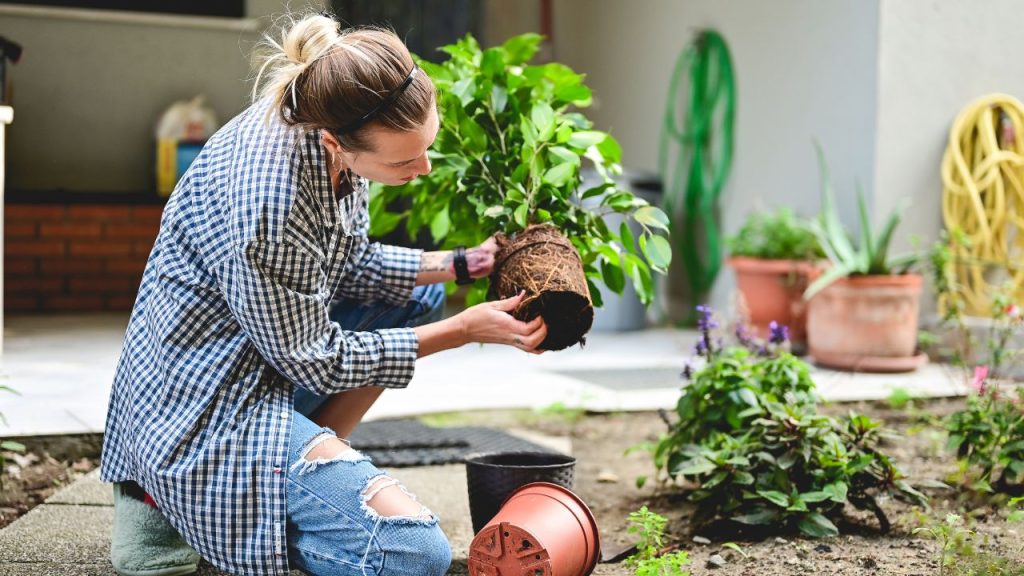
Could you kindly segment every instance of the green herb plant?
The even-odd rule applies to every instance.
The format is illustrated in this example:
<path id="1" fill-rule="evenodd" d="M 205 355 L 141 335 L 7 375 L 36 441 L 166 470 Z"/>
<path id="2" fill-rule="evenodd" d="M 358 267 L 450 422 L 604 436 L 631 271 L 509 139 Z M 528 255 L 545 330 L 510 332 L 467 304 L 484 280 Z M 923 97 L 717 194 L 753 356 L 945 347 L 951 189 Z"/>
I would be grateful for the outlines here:
<path id="1" fill-rule="evenodd" d="M 699 307 L 701 336 L 695 350 L 703 365 L 697 370 L 688 365 L 683 374 L 690 379 L 676 406 L 676 420 L 652 450 L 661 478 L 669 483 L 684 481 L 686 499 L 698 504 L 698 523 L 721 520 L 776 529 L 796 529 L 812 538 L 838 535 L 835 522 L 846 504 L 875 513 L 883 532 L 891 526 L 876 498 L 887 494 L 924 507 L 927 498 L 908 484 L 891 459 L 879 449 L 884 430 L 868 417 L 852 413 L 839 420 L 816 413 L 817 401 L 808 366 L 786 350 L 785 329 L 774 325 L 767 343 L 751 338 L 742 324 L 735 329 L 738 345 L 725 346 L 715 332 L 718 325 L 708 307 Z"/>
<path id="2" fill-rule="evenodd" d="M 669 220 L 662 211 L 617 185 L 613 177 L 620 173 L 621 147 L 611 135 L 597 130 L 579 110 L 592 104 L 591 90 L 583 83 L 583 77 L 561 63 L 530 64 L 542 38 L 534 33 L 512 37 L 502 45 L 482 50 L 472 35 L 440 49 L 451 57 L 440 65 L 417 59 L 433 80 L 439 92 L 440 130 L 429 156 L 434 170 L 400 187 L 374 186 L 370 193 L 371 234 L 385 234 L 403 222 L 412 238 L 426 226 L 440 246 L 475 245 L 497 232 L 513 234 L 533 224 L 551 223 L 564 233 L 579 251 L 595 305 L 601 306 L 601 296 L 595 282 L 600 281 L 613 292 L 622 293 L 628 278 L 645 304 L 651 301 L 654 289 L 652 271 L 663 273 L 671 260 L 671 248 L 666 238 Z M 625 220 L 616 231 L 609 228 L 603 217 L 616 213 L 640 225 L 641 234 L 635 236 Z M 466 301 L 471 304 L 484 300 L 488 281 L 482 278 L 471 288 Z M 598 181 L 587 189 L 581 189 L 584 162 L 592 166 Z M 408 209 L 399 213 L 387 211 L 400 198 L 408 198 Z"/>
<path id="3" fill-rule="evenodd" d="M 808 222 L 796 216 L 787 208 L 782 208 L 773 213 L 752 212 L 747 218 L 737 234 L 726 240 L 730 255 L 761 259 L 810 261 L 823 258 L 824 254 L 815 235 L 811 230 Z"/>
<path id="4" fill-rule="evenodd" d="M 635 512 L 629 513 L 629 525 L 627 532 L 638 536 L 637 552 L 623 561 L 626 567 L 635 571 L 636 576 L 689 576 L 689 572 L 683 569 L 690 562 L 686 551 L 665 552 L 665 528 L 667 524 L 666 518 L 652 511 L 645 505 Z"/>
<path id="5" fill-rule="evenodd" d="M 983 549 L 988 543 L 987 539 L 980 539 L 978 533 L 965 526 L 963 518 L 957 514 L 948 513 L 943 521 L 933 523 L 927 526 L 915 529 L 913 533 L 939 542 L 939 549 L 936 559 L 939 569 L 938 576 L 1024 576 L 1024 565 L 1019 558 L 1020 553 L 1024 552 L 1024 548 L 1013 551 L 1019 559 L 1014 559 Z"/>
<path id="6" fill-rule="evenodd" d="M 810 226 L 832 265 L 816 280 L 810 284 L 805 292 L 805 298 L 809 299 L 822 290 L 839 279 L 859 275 L 879 275 L 904 274 L 921 259 L 920 254 L 914 253 L 897 256 L 890 255 L 889 251 L 894 232 L 901 220 L 901 208 L 890 214 L 881 230 L 876 235 L 873 231 L 863 192 L 859 185 L 857 192 L 860 223 L 860 238 L 858 244 L 852 241 L 839 216 L 829 178 L 828 169 L 822 147 L 816 143 L 816 148 L 822 179 L 822 212 L 818 218 L 811 221 Z"/>

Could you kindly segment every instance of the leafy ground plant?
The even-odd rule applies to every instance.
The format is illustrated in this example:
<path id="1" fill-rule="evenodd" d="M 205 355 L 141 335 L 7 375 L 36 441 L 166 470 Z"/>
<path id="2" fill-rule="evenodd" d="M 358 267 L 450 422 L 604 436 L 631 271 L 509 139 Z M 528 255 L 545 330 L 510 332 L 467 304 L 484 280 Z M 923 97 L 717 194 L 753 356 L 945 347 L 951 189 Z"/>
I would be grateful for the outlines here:
<path id="1" fill-rule="evenodd" d="M 794 528 L 811 537 L 824 537 L 839 534 L 835 522 L 846 504 L 873 512 L 884 532 L 891 525 L 876 498 L 887 494 L 926 507 L 926 498 L 907 483 L 890 458 L 878 448 L 884 433 L 877 422 L 854 412 L 839 420 L 816 413 L 817 401 L 807 365 L 787 351 L 786 327 L 774 325 L 767 343 L 753 339 L 742 325 L 735 329 L 738 345 L 726 346 L 715 330 L 719 327 L 709 307 L 698 307 L 701 336 L 694 349 L 703 365 L 696 369 L 689 363 L 683 373 L 690 380 L 677 403 L 675 421 L 653 449 L 655 464 L 664 480 L 682 485 L 687 499 L 698 504 L 698 522 L 721 521 L 776 528 Z"/>
<path id="2" fill-rule="evenodd" d="M 1024 576 L 1024 564 L 1018 559 L 1013 559 L 981 549 L 985 543 L 976 532 L 965 526 L 963 518 L 956 514 L 948 513 L 943 521 L 934 523 L 928 526 L 915 529 L 914 533 L 936 541 L 940 545 L 936 561 L 939 568 L 938 576 Z"/>
<path id="3" fill-rule="evenodd" d="M 1024 491 L 1024 393 L 1024 387 L 1017 386 L 1013 391 L 1002 390 L 998 383 L 990 380 L 987 367 L 980 366 L 976 370 L 971 385 L 973 389 L 967 400 L 967 407 L 950 415 L 947 425 L 949 447 L 955 450 L 961 462 L 961 472 L 955 480 L 968 485 L 973 489 L 984 493 L 999 492 L 1011 493 Z"/>
<path id="4" fill-rule="evenodd" d="M 689 576 L 689 572 L 683 569 L 690 562 L 686 551 L 666 552 L 665 539 L 665 530 L 667 519 L 643 506 L 640 510 L 630 513 L 628 532 L 637 536 L 637 553 L 627 558 L 624 563 L 628 568 L 633 569 L 638 576 Z"/>

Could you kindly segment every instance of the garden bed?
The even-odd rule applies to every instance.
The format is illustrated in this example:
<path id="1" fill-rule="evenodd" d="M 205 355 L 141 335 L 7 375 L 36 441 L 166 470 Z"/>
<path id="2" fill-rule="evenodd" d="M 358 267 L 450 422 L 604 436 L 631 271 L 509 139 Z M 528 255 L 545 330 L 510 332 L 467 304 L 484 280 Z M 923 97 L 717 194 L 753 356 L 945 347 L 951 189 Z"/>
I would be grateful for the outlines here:
<path id="1" fill-rule="evenodd" d="M 642 490 L 634 486 L 637 476 L 653 476 L 654 469 L 649 455 L 641 451 L 622 456 L 628 447 L 657 438 L 667 427 L 656 413 L 640 413 L 578 416 L 565 410 L 558 419 L 549 417 L 526 423 L 550 434 L 571 434 L 577 459 L 576 490 L 593 510 L 600 528 L 604 548 L 618 551 L 636 539 L 628 531 L 628 515 L 645 505 L 670 519 L 666 531 L 671 542 L 690 552 L 692 574 L 752 575 L 761 576 L 806 574 L 930 576 L 939 574 L 937 542 L 912 533 L 917 528 L 941 522 L 949 512 L 970 516 L 968 526 L 979 533 L 973 550 L 1022 563 L 1015 570 L 1003 574 L 1024 574 L 1024 523 L 1014 525 L 1005 522 L 1005 512 L 997 513 L 985 505 L 967 506 L 956 503 L 957 492 L 928 490 L 933 499 L 932 511 L 924 511 L 893 500 L 881 502 L 894 526 L 889 534 L 880 534 L 873 514 L 847 509 L 847 521 L 839 537 L 815 540 L 792 533 L 744 534 L 695 530 L 689 521 L 694 511 L 693 505 L 649 482 Z M 945 434 L 939 426 L 923 426 L 921 419 L 927 416 L 943 417 L 964 406 L 963 399 L 918 402 L 916 407 L 896 410 L 883 403 L 837 404 L 823 407 L 822 412 L 838 416 L 852 409 L 879 420 L 903 438 L 884 446 L 912 481 L 941 480 L 958 469 L 954 455 L 945 449 Z M 598 564 L 595 575 L 625 575 L 634 573 L 622 564 Z M 717 553 L 727 562 L 722 567 L 710 568 L 707 561 Z M 747 558 L 721 544 L 735 541 Z M 1001 574 L 986 567 L 965 574 Z M 967 566 L 969 558 L 963 554 L 955 558 L 962 568 Z M 709 538 L 710 544 L 695 544 L 694 536 Z M 488 415 L 488 422 L 501 422 L 503 418 Z M 975 554 L 973 562 L 983 562 L 982 556 Z M 508 425 L 522 426 L 522 420 Z"/>
<path id="2" fill-rule="evenodd" d="M 16 439 L 26 445 L 26 452 L 22 454 L 7 453 L 2 475 L 2 488 L 0 492 L 0 530 L 53 495 L 56 491 L 99 466 L 99 457 L 102 444 L 102 436 L 98 434 L 81 435 L 41 436 Z"/>
<path id="3" fill-rule="evenodd" d="M 583 414 L 559 406 L 542 415 L 519 412 L 481 412 L 424 418 L 431 425 L 460 425 L 476 422 L 503 428 L 530 427 L 552 435 L 571 435 L 577 460 L 576 489 L 596 514 L 606 550 L 620 550 L 636 539 L 628 531 L 628 515 L 645 505 L 668 518 L 668 541 L 690 552 L 692 574 L 752 575 L 763 576 L 802 574 L 889 574 L 902 576 L 938 574 L 938 543 L 913 534 L 915 528 L 934 525 L 951 512 L 971 517 L 968 526 L 979 533 L 973 550 L 1023 563 L 1024 524 L 1007 524 L 1004 511 L 995 512 L 987 505 L 966 505 L 956 501 L 960 492 L 933 492 L 933 509 L 926 512 L 892 500 L 881 503 L 894 525 L 890 534 L 880 534 L 873 514 L 849 510 L 838 538 L 813 540 L 790 533 L 744 534 L 696 529 L 690 522 L 694 506 L 651 482 L 639 490 L 634 479 L 655 472 L 649 455 L 639 450 L 623 457 L 626 448 L 655 439 L 667 428 L 657 413 Z M 22 439 L 28 445 L 31 463 L 24 467 L 9 459 L 0 504 L 0 526 L 6 525 L 61 487 L 97 466 L 101 437 L 94 435 Z M 943 417 L 964 406 L 963 399 L 918 402 L 910 408 L 894 409 L 884 403 L 838 404 L 823 407 L 822 412 L 837 416 L 853 409 L 881 421 L 903 437 L 884 446 L 913 481 L 941 480 L 958 469 L 954 456 L 945 449 L 945 434 L 939 427 L 922 423 L 925 418 Z M 625 575 L 634 573 L 622 564 L 599 564 L 596 575 Z M 710 569 L 707 561 L 718 553 L 726 565 Z M 747 557 L 721 545 L 727 542 L 735 542 Z M 961 568 L 968 565 L 968 555 L 955 558 Z M 710 544 L 695 543 L 694 536 L 710 539 Z M 981 569 L 966 574 L 1001 574 Z M 1024 574 L 1023 566 L 1004 574 Z"/>

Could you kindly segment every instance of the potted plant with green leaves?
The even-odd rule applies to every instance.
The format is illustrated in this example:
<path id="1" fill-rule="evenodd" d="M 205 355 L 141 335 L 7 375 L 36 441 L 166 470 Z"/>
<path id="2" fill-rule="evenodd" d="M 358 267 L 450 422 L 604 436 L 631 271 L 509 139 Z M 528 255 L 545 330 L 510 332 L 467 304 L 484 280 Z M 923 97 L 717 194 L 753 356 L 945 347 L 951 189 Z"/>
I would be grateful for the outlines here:
<path id="1" fill-rule="evenodd" d="M 797 216 L 787 208 L 782 208 L 773 213 L 751 212 L 737 234 L 726 239 L 729 253 L 728 264 L 734 271 L 741 302 L 740 307 L 744 322 L 755 330 L 759 337 L 768 338 L 771 321 L 788 326 L 794 352 L 806 349 L 806 302 L 802 296 L 809 284 L 820 272 L 819 262 L 825 255 L 807 220 Z"/>
<path id="2" fill-rule="evenodd" d="M 824 366 L 855 371 L 888 372 L 912 371 L 927 361 L 927 356 L 917 350 L 918 317 L 922 285 L 922 276 L 909 270 L 921 257 L 915 253 L 893 256 L 889 251 L 894 232 L 901 220 L 901 208 L 891 213 L 877 235 L 873 232 L 862 189 L 858 189 L 858 205 L 860 221 L 859 242 L 853 243 L 837 212 L 823 150 L 818 146 L 817 150 L 822 179 L 823 208 L 820 217 L 810 224 L 831 264 L 807 289 L 805 296 L 809 301 L 807 322 L 809 351 L 815 362 Z"/>
<path id="3" fill-rule="evenodd" d="M 469 305 L 490 297 L 507 298 L 523 290 L 528 293 L 513 315 L 524 320 L 544 316 L 549 335 L 540 347 L 555 351 L 582 341 L 593 320 L 593 306 L 602 304 L 596 281 L 619 294 L 630 280 L 644 304 L 653 297 L 652 271 L 664 273 L 672 255 L 666 235 L 669 224 L 664 212 L 616 185 L 613 177 L 620 172 L 620 146 L 609 134 L 593 129 L 592 124 L 579 110 L 591 104 L 591 92 L 580 75 L 561 63 L 529 64 L 542 38 L 534 33 L 509 38 L 503 45 L 482 50 L 471 36 L 441 48 L 450 58 L 439 65 L 419 60 L 419 65 L 432 77 L 438 90 L 441 127 L 430 155 L 433 171 L 400 187 L 374 187 L 370 198 L 371 234 L 384 234 L 403 222 L 411 237 L 428 226 L 435 242 L 443 247 L 474 245 L 497 233 L 499 246 L 492 277 L 476 281 L 466 296 Z M 642 232 L 635 235 L 624 220 L 617 230 L 610 230 L 603 217 L 615 212 L 639 223 Z M 580 167 L 587 160 L 599 175 L 599 183 L 581 191 Z M 387 211 L 401 197 L 409 208 L 397 214 Z"/>

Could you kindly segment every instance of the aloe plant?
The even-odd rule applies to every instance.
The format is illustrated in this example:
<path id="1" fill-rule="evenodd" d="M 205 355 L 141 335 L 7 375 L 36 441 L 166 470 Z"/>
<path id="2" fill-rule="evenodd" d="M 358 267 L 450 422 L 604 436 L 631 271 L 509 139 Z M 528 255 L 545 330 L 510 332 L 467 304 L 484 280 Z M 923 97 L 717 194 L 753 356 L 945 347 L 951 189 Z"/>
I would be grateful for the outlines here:
<path id="1" fill-rule="evenodd" d="M 889 216 L 877 237 L 873 232 L 862 188 L 858 182 L 857 191 L 860 225 L 860 242 L 855 244 L 840 219 L 836 206 L 824 153 L 820 145 L 816 142 L 817 157 L 822 178 L 822 211 L 818 218 L 810 221 L 810 227 L 831 263 L 831 267 L 809 285 L 804 295 L 807 300 L 839 279 L 859 275 L 880 275 L 905 274 L 920 258 L 919 254 L 913 253 L 891 256 L 889 250 L 893 234 L 901 219 L 901 215 L 906 203 L 902 202 Z"/>

